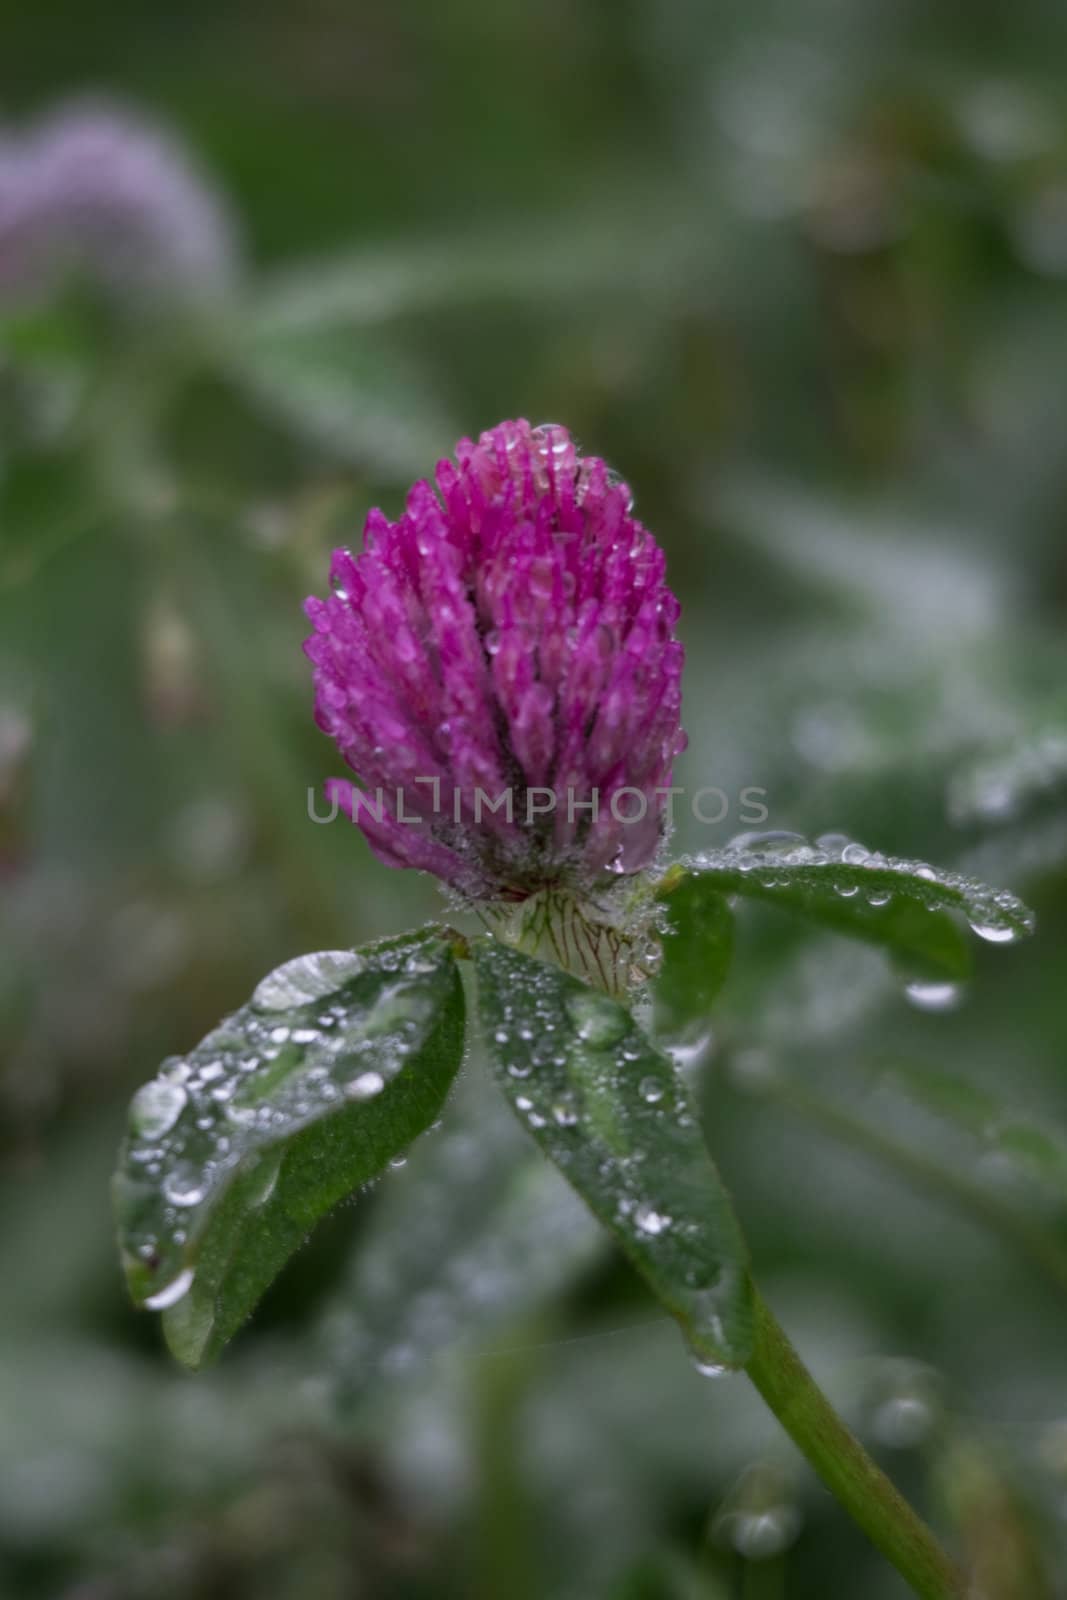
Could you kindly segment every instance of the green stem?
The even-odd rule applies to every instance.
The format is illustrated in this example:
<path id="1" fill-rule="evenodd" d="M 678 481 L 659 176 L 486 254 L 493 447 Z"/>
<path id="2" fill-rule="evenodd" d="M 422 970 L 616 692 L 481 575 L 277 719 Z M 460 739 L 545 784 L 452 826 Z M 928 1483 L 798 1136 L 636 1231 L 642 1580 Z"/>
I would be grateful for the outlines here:
<path id="1" fill-rule="evenodd" d="M 966 1592 L 963 1575 L 949 1560 L 932 1534 L 838 1416 L 801 1361 L 767 1305 L 755 1291 L 755 1349 L 746 1371 L 758 1391 L 791 1438 L 850 1516 L 924 1600 L 959 1600 Z"/>

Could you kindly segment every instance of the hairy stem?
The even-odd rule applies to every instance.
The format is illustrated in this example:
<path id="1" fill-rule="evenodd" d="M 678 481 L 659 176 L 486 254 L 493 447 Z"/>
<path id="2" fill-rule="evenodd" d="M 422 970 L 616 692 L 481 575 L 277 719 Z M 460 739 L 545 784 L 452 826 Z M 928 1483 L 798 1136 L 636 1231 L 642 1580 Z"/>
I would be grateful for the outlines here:
<path id="1" fill-rule="evenodd" d="M 757 1290 L 755 1300 L 755 1349 L 746 1371 L 765 1402 L 838 1501 L 923 1600 L 960 1600 L 966 1593 L 965 1578 L 938 1545 L 937 1540 L 841 1420 L 815 1382 Z"/>

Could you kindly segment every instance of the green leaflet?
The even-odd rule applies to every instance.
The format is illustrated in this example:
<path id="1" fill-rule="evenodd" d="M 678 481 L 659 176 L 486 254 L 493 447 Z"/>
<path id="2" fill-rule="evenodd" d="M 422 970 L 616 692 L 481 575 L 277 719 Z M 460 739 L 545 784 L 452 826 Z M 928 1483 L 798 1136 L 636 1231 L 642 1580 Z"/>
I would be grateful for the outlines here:
<path id="1" fill-rule="evenodd" d="M 353 951 L 325 952 L 291 960 L 261 982 L 252 999 L 183 1058 L 172 1058 L 132 1100 L 129 1128 L 113 1190 L 120 1245 L 132 1298 L 141 1306 L 163 1311 L 166 1339 L 177 1358 L 193 1368 L 218 1354 L 314 1224 L 345 1196 L 372 1179 L 438 1115 L 462 1058 L 464 1021 L 463 996 L 451 937 L 445 930 L 430 928 Z"/>
<path id="2" fill-rule="evenodd" d="M 846 935 L 883 946 L 916 977 L 955 979 L 966 977 L 970 969 L 970 948 L 956 917 L 964 918 L 974 933 L 993 944 L 1010 943 L 1033 932 L 1034 916 L 1016 897 L 954 872 L 936 870 L 924 862 L 883 856 L 847 840 L 820 840 L 814 846 L 788 836 L 768 842 L 740 842 L 679 864 L 667 871 L 659 886 L 660 898 L 669 898 L 686 878 L 694 875 L 719 892 L 760 899 Z"/>
<path id="3" fill-rule="evenodd" d="M 678 1320 L 699 1362 L 737 1367 L 745 1364 L 751 1348 L 752 1320 L 746 1249 L 728 1197 L 707 1148 L 681 1079 L 667 1058 L 652 1045 L 625 1007 L 558 969 L 492 940 L 479 940 L 473 948 L 483 1029 L 495 1074 L 512 1105 L 537 1142 L 613 1234 L 667 1310 Z"/>
<path id="4" fill-rule="evenodd" d="M 687 1029 L 707 1026 L 708 1015 L 729 971 L 734 949 L 734 918 L 727 899 L 712 881 L 694 873 L 677 878 L 663 897 L 665 925 L 662 934 L 663 963 L 654 986 L 655 1013 L 658 1032 L 667 1035 L 684 1034 Z"/>

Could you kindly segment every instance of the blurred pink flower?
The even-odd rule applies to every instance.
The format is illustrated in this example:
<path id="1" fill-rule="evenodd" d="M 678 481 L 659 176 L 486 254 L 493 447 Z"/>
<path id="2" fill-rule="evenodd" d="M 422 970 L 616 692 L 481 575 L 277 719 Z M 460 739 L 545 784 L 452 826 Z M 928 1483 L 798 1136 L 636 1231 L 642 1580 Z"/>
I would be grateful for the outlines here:
<path id="1" fill-rule="evenodd" d="M 0 295 L 36 295 L 69 276 L 85 278 L 115 297 L 141 299 L 207 297 L 223 291 L 234 278 L 237 256 L 233 224 L 226 206 L 177 141 L 134 114 L 101 101 L 83 101 L 58 109 L 18 135 L 0 136 Z"/>

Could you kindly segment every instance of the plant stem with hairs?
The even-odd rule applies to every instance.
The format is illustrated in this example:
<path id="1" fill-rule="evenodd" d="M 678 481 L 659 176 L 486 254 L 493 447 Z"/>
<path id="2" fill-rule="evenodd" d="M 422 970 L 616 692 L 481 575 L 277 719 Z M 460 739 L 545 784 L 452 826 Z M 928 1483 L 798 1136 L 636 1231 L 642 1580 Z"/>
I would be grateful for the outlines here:
<path id="1" fill-rule="evenodd" d="M 746 1371 L 761 1396 L 836 1499 L 923 1600 L 958 1600 L 967 1593 L 963 1575 L 947 1557 L 930 1531 L 842 1421 L 811 1376 L 762 1297 L 756 1293 L 755 1349 Z"/>

